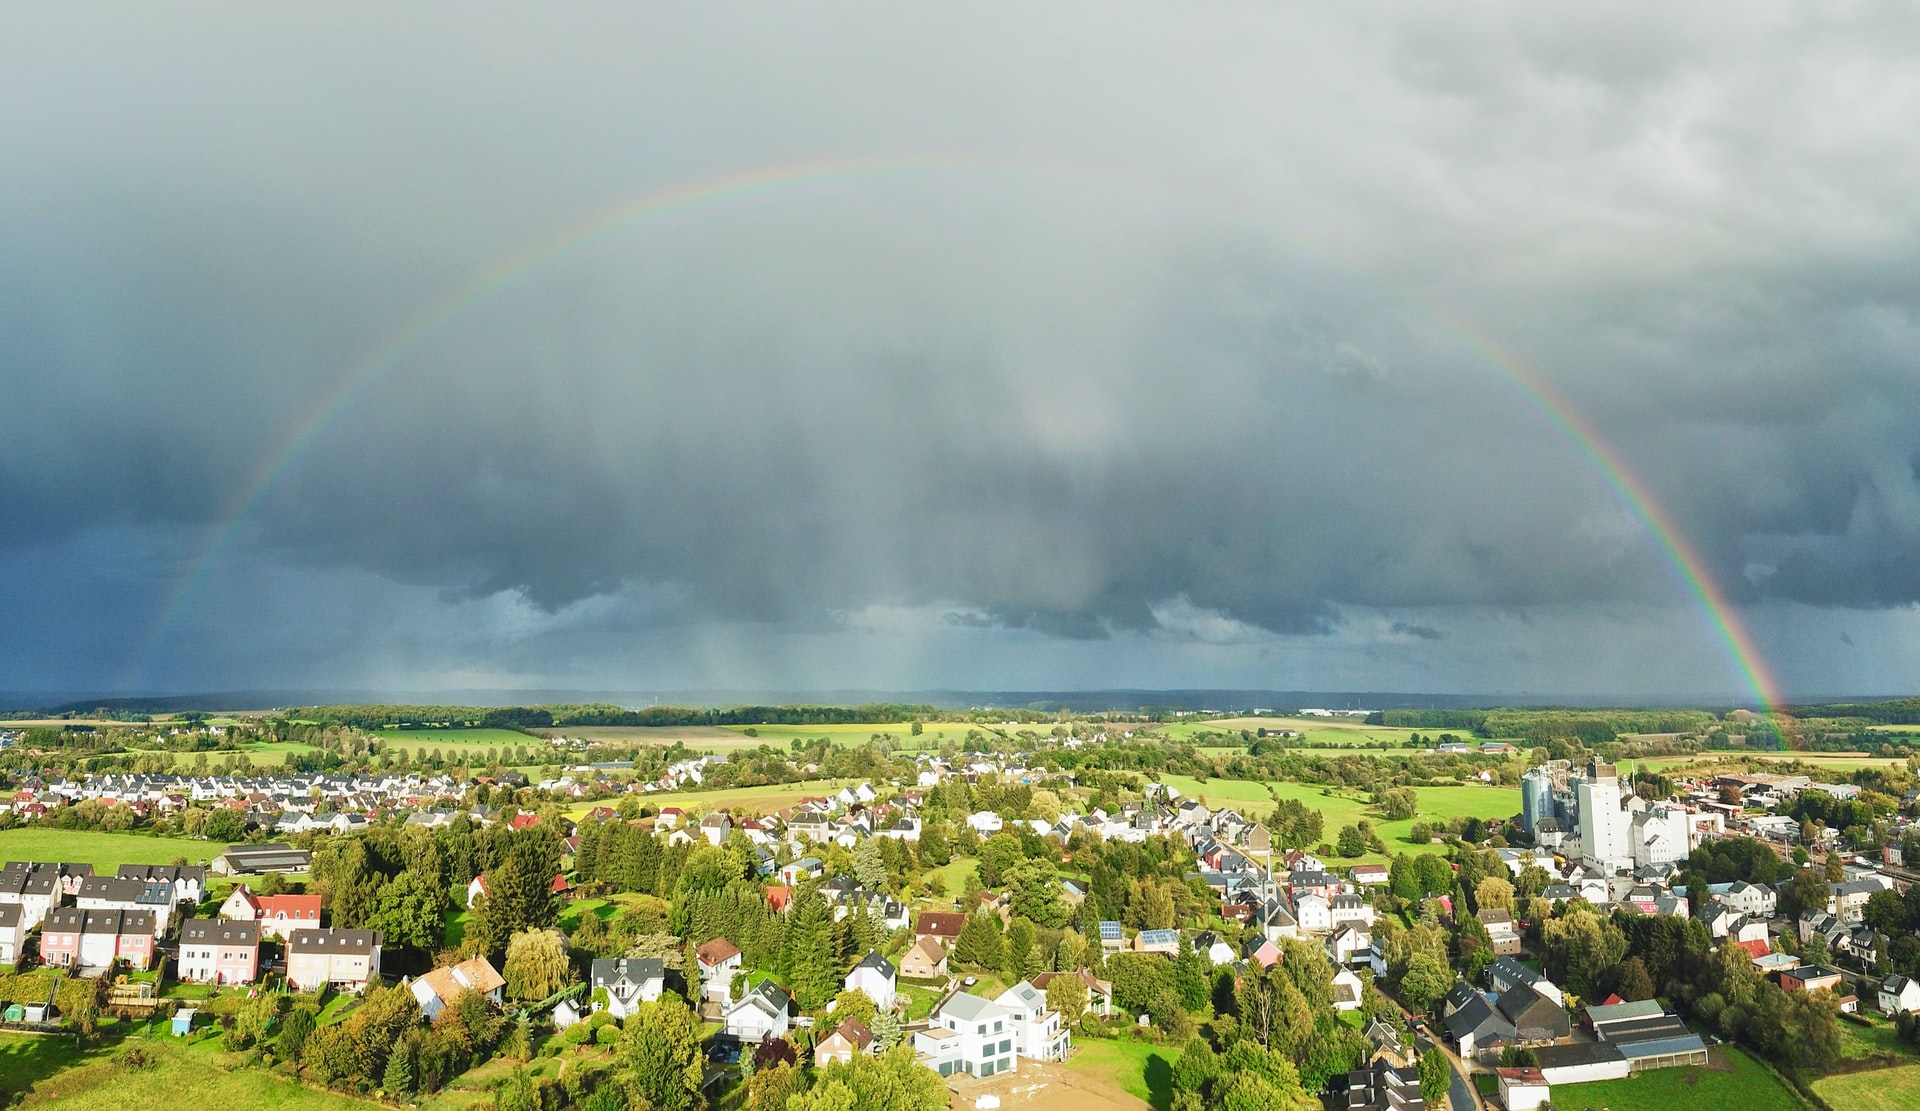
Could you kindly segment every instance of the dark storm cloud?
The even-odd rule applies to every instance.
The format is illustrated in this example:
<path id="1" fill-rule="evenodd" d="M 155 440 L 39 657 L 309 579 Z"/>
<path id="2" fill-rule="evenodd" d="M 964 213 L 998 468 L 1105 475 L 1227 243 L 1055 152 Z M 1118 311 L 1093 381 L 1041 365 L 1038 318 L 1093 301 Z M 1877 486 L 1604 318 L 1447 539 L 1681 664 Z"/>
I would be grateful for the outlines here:
<path id="1" fill-rule="evenodd" d="M 1240 4 L 1188 11 L 1091 9 L 643 11 L 609 7 L 563 24 L 481 24 L 461 12 L 383 14 L 377 38 L 344 19 L 98 10 L 13 12 L 0 36 L 0 92 L 37 108 L 0 119 L 0 408 L 0 493 L 17 553 L 10 590 L 71 600 L 42 612 L 45 630 L 217 597 L 230 576 L 356 616 L 313 660 L 390 645 L 487 612 L 517 632 L 461 647 L 475 668 L 531 669 L 523 634 L 556 658 L 616 649 L 622 635 L 741 622 L 831 633 L 873 607 L 923 609 L 954 634 L 1022 633 L 1136 653 L 1143 637 L 1252 652 L 1276 635 L 1356 636 L 1353 612 L 1529 613 L 1534 607 L 1663 606 L 1676 592 L 1658 545 L 1559 425 L 1448 321 L 1466 321 L 1515 351 L 1576 405 L 1665 506 L 1742 603 L 1898 610 L 1920 600 L 1920 279 L 1915 278 L 1913 18 L 1894 8 L 1674 11 L 1667 7 L 1296 15 Z M 746 168 L 815 157 L 952 154 L 957 169 L 863 175 L 742 197 L 614 233 L 522 272 L 407 349 L 298 453 L 191 588 L 231 509 L 356 360 L 487 267 L 632 198 Z M 85 575 L 44 555 L 58 541 L 141 570 L 92 609 Z M 409 590 L 406 631 L 339 599 L 359 574 Z M 72 640 L 72 670 L 105 683 L 124 663 L 95 632 Z M 1442 639 L 1452 624 L 1407 618 L 1377 626 L 1408 651 Z M 247 620 L 188 618 L 251 644 Z M 533 613 L 483 610 L 496 598 L 525 599 Z"/>

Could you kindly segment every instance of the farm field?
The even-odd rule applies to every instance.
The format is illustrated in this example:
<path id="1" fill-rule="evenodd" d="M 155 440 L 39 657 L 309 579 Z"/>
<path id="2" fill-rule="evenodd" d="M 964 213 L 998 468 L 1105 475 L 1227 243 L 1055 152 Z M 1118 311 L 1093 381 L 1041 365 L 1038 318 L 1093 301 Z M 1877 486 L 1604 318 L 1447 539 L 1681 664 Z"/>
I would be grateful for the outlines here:
<path id="1" fill-rule="evenodd" d="M 461 747 L 539 746 L 543 744 L 541 738 L 509 729 L 495 728 L 449 728 L 415 729 L 390 728 L 373 731 L 376 735 L 396 746 L 411 748 Z"/>
<path id="2" fill-rule="evenodd" d="M 1799 761 L 1815 767 L 1846 771 L 1875 767 L 1904 766 L 1906 759 L 1897 757 L 1874 757 L 1861 753 L 1824 753 L 1792 752 L 1776 753 L 1718 751 L 1691 755 L 1655 757 L 1620 762 L 1620 768 L 1638 767 L 1659 770 L 1697 764 L 1710 764 L 1722 761 L 1749 758 L 1771 763 L 1781 763 Z"/>
<path id="3" fill-rule="evenodd" d="M 162 1104 L 220 1107 L 227 1111 L 352 1111 L 378 1105 L 311 1089 L 260 1068 L 227 1068 L 215 1034 L 202 1034 L 190 1044 L 168 1037 L 130 1040 L 80 1051 L 68 1038 L 0 1034 L 0 1096 L 10 1107 L 81 1106 L 94 1111 L 144 1111 Z M 148 1061 L 137 1069 L 122 1062 L 125 1055 L 136 1048 Z"/>
<path id="4" fill-rule="evenodd" d="M 29 860 L 91 863 L 97 871 L 113 872 L 119 864 L 167 864 L 183 857 L 191 863 L 206 863 L 225 848 L 224 844 L 198 839 L 153 837 L 139 834 L 64 830 L 43 826 L 33 826 L 0 831 L 0 860 Z"/>
<path id="5" fill-rule="evenodd" d="M 1689 1107 L 1737 1109 L 1744 1111 L 1801 1111 L 1801 1101 L 1790 1089 L 1741 1050 L 1728 1046 L 1711 1051 L 1726 1067 L 1700 1066 L 1653 1070 L 1626 1079 L 1554 1086 L 1553 1106 L 1571 1111 L 1606 1108 L 1610 1111 L 1667 1111 Z M 1881 1105 L 1890 1108 L 1912 1105 L 1895 1102 Z M 1843 1107 L 1870 1106 L 1862 1104 L 1835 1103 Z"/>
<path id="6" fill-rule="evenodd" d="M 1364 725 L 1357 719 L 1346 721 L 1337 719 L 1270 717 L 1245 717 L 1175 723 L 1154 727 L 1153 732 L 1175 739 L 1188 740 L 1205 733 L 1237 733 L 1243 730 L 1295 730 L 1300 736 L 1286 740 L 1289 747 L 1352 748 L 1382 743 L 1405 746 L 1416 731 L 1423 736 L 1436 735 L 1439 731 Z"/>
<path id="7" fill-rule="evenodd" d="M 1188 776 L 1165 776 L 1164 781 L 1190 798 L 1203 799 L 1211 806 L 1226 806 L 1242 810 L 1250 817 L 1265 819 L 1277 797 L 1297 799 L 1322 812 L 1325 822 L 1323 840 L 1333 842 L 1341 827 L 1366 819 L 1372 822 L 1391 853 L 1407 851 L 1442 851 L 1442 847 L 1409 845 L 1406 839 L 1416 821 L 1440 823 L 1458 814 L 1486 819 L 1509 817 L 1520 812 L 1519 789 L 1488 786 L 1418 787 L 1419 807 L 1416 818 L 1382 823 L 1370 813 L 1363 793 L 1354 789 L 1285 782 L 1267 783 L 1240 780 L 1210 779 L 1203 783 Z M 1369 854 L 1360 861 L 1381 861 L 1379 854 Z"/>
<path id="8" fill-rule="evenodd" d="M 1000 729 L 956 723 L 931 723 L 923 725 L 923 734 L 917 738 L 911 735 L 911 722 L 891 723 L 841 723 L 821 725 L 767 725 L 722 727 L 725 731 L 739 735 L 745 747 L 766 743 L 786 748 L 794 739 L 807 740 L 828 737 L 838 744 L 865 744 L 874 734 L 890 734 L 907 750 L 929 750 L 938 748 L 944 741 L 964 746 L 969 730 L 976 730 L 990 737 L 1002 734 Z M 746 729 L 753 729 L 758 736 L 745 736 Z M 1048 727 L 1035 727 L 1043 735 Z M 1005 736 L 1015 731 L 1007 730 Z"/>
<path id="9" fill-rule="evenodd" d="M 722 807 L 764 813 L 790 806 L 801 798 L 825 796 L 846 787 L 859 785 L 860 779 L 820 779 L 791 784 L 735 787 L 707 791 L 691 790 L 654 792 L 637 796 L 642 805 L 656 812 L 662 807 L 673 806 L 708 811 Z M 566 806 L 566 812 L 576 817 L 606 802 L 581 801 Z"/>
<path id="10" fill-rule="evenodd" d="M 1813 1091 L 1835 1107 L 1856 1111 L 1905 1111 L 1920 1105 L 1920 1063 L 1891 1068 L 1829 1076 L 1812 1082 Z"/>

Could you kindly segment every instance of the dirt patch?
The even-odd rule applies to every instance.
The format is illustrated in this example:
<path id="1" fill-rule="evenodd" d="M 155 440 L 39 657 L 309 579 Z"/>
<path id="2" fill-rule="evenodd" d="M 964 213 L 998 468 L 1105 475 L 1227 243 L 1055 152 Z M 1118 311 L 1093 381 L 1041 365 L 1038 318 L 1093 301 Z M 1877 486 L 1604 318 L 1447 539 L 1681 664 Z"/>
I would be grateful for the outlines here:
<path id="1" fill-rule="evenodd" d="M 1045 1063 L 1021 1058 L 1016 1072 L 984 1079 L 959 1074 L 949 1080 L 950 1106 L 955 1111 L 973 1111 L 979 1096 L 989 1094 L 1000 1097 L 1002 1111 L 1027 1111 L 1044 1107 L 1048 1111 L 1149 1111 L 1150 1105 L 1107 1079 L 1069 1070 L 1057 1064 Z"/>

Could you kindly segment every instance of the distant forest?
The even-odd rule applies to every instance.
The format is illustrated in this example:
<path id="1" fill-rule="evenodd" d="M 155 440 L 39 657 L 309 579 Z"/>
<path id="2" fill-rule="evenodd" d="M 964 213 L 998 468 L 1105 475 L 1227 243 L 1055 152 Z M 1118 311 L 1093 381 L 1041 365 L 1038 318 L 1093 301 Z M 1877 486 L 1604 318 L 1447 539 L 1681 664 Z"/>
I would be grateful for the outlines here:
<path id="1" fill-rule="evenodd" d="M 293 720 L 374 729 L 397 727 L 491 727 L 522 730 L 598 726 L 647 726 L 816 725 L 894 722 L 937 714 L 932 706 L 879 703 L 850 706 L 741 706 L 721 708 L 661 706 L 634 710 L 610 705 L 564 705 L 525 707 L 481 707 L 373 705 L 309 707 L 288 712 Z"/>

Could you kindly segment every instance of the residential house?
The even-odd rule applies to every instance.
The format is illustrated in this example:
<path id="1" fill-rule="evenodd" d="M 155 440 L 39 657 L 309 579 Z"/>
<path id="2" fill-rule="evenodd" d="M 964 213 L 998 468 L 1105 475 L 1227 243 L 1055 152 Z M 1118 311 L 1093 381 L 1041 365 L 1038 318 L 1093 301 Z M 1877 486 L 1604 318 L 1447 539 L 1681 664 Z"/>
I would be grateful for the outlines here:
<path id="1" fill-rule="evenodd" d="M 219 917 L 240 921 L 258 921 L 263 936 L 285 940 L 296 931 L 319 928 L 322 910 L 322 898 L 318 895 L 256 895 L 244 884 L 235 887 L 218 910 Z"/>
<path id="2" fill-rule="evenodd" d="M 502 1002 L 505 981 L 484 956 L 477 956 L 452 966 L 437 968 L 412 981 L 410 989 L 420 1008 L 423 1019 L 432 1022 L 445 1006 L 453 1004 L 465 992 L 474 992 L 494 1003 Z"/>
<path id="3" fill-rule="evenodd" d="M 1139 953 L 1158 953 L 1171 957 L 1179 955 L 1181 939 L 1180 931 L 1173 929 L 1149 929 L 1140 931 L 1136 936 L 1133 943 L 1133 951 Z"/>
<path id="4" fill-rule="evenodd" d="M 1364 982 L 1350 968 L 1340 967 L 1334 975 L 1332 982 L 1332 1005 L 1335 1011 L 1342 1012 L 1358 1010 L 1362 1006 L 1365 987 Z"/>
<path id="5" fill-rule="evenodd" d="M 923 912 L 914 926 L 915 941 L 931 938 L 937 940 L 950 952 L 965 924 L 965 915 L 960 913 L 932 912 Z"/>
<path id="6" fill-rule="evenodd" d="M 204 883 L 207 869 L 203 866 L 122 864 L 118 866 L 117 877 L 152 881 L 163 880 L 173 885 L 175 892 L 173 901 L 198 904 L 203 894 Z"/>
<path id="7" fill-rule="evenodd" d="M 1111 920 L 1103 920 L 1097 923 L 1098 936 L 1103 951 L 1112 952 L 1124 950 L 1127 944 L 1123 928 L 1120 922 Z"/>
<path id="8" fill-rule="evenodd" d="M 877 951 L 870 951 L 866 958 L 853 968 L 844 979 L 843 986 L 846 990 L 861 990 L 882 1011 L 892 1010 L 896 990 L 896 967 Z"/>
<path id="9" fill-rule="evenodd" d="M 1482 1048 L 1507 1044 L 1513 1040 L 1515 1031 L 1513 1023 L 1482 994 L 1462 981 L 1454 985 L 1442 1002 L 1442 1025 L 1463 1058 L 1471 1058 Z"/>
<path id="10" fill-rule="evenodd" d="M 1333 929 L 1330 901 L 1326 896 L 1309 891 L 1296 894 L 1293 901 L 1293 915 L 1299 931 L 1310 934 L 1323 934 Z"/>
<path id="11" fill-rule="evenodd" d="M 875 1037 L 867 1027 L 856 1019 L 848 1018 L 838 1025 L 816 1045 L 814 1056 L 815 1068 L 822 1068 L 831 1063 L 849 1064 L 856 1055 L 863 1056 L 870 1054 L 875 1046 Z"/>
<path id="12" fill-rule="evenodd" d="M 725 843 L 733 828 L 732 818 L 725 811 L 716 811 L 705 816 L 699 823 L 699 831 L 709 844 L 716 847 Z"/>
<path id="13" fill-rule="evenodd" d="M 133 968 L 144 970 L 152 965 L 155 938 L 152 912 L 145 910 L 88 910 L 75 907 L 62 907 L 49 912 L 42 924 L 40 947 L 42 957 L 48 965 L 65 968 L 103 969 L 123 960 Z"/>
<path id="14" fill-rule="evenodd" d="M 59 865 L 35 862 L 8 862 L 0 872 L 0 904 L 17 905 L 20 909 L 21 928 L 29 931 L 39 927 L 49 911 L 64 901 Z"/>
<path id="15" fill-rule="evenodd" d="M 1825 989 L 1840 995 L 1844 990 L 1842 974 L 1836 969 L 1819 965 L 1808 965 L 1781 972 L 1779 982 L 1782 989 L 1790 991 L 1812 991 Z"/>
<path id="16" fill-rule="evenodd" d="M 1510 911 L 1498 908 L 1490 908 L 1479 911 L 1477 917 L 1488 933 L 1495 955 L 1502 957 L 1516 957 L 1521 951 L 1522 943 Z"/>
<path id="17" fill-rule="evenodd" d="M 258 976 L 261 932 L 259 922 L 221 919 L 190 918 L 182 924 L 179 940 L 177 977 L 180 981 L 216 984 L 252 984 Z"/>
<path id="18" fill-rule="evenodd" d="M 701 989 L 706 999 L 723 1004 L 729 999 L 732 980 L 741 968 L 742 958 L 740 950 L 725 938 L 713 938 L 696 947 L 696 957 L 699 966 Z"/>
<path id="19" fill-rule="evenodd" d="M 1920 1013 L 1920 982 L 1902 975 L 1896 974 L 1887 977 L 1878 985 L 1877 996 L 1878 1009 L 1884 1014 L 1891 1015 L 1902 1013 Z"/>
<path id="20" fill-rule="evenodd" d="M 151 912 L 155 939 L 165 936 L 175 904 L 175 888 L 169 881 L 101 876 L 92 876 L 83 882 L 78 893 L 76 905 L 83 910 L 141 910 Z"/>
<path id="21" fill-rule="evenodd" d="M 983 1078 L 1017 1070 L 1013 1012 L 1001 1004 L 961 991 L 947 999 L 932 1015 L 927 1029 L 915 1032 L 913 1045 L 918 1060 L 944 1077 L 962 1073 Z"/>
<path id="22" fill-rule="evenodd" d="M 995 999 L 995 1003 L 1010 1012 L 1015 1040 L 1014 1049 L 1018 1055 L 1037 1060 L 1064 1062 L 1071 1046 L 1071 1036 L 1059 1013 L 1048 1008 L 1045 993 L 1030 982 L 1023 980 L 1009 988 Z"/>
<path id="23" fill-rule="evenodd" d="M 22 954 L 27 931 L 22 908 L 19 903 L 0 903 L 0 968 L 11 969 L 17 964 Z"/>
<path id="24" fill-rule="evenodd" d="M 1075 972 L 1043 973 L 1033 978 L 1032 983 L 1043 995 L 1054 978 L 1060 976 L 1077 976 L 1083 981 L 1088 993 L 1088 1014 L 1106 1017 L 1113 1013 L 1111 982 L 1099 979 L 1085 970 Z"/>
<path id="25" fill-rule="evenodd" d="M 379 931 L 363 929 L 314 928 L 297 929 L 286 935 L 287 980 L 297 991 L 312 992 L 329 985 L 340 991 L 356 993 L 378 979 L 384 938 Z"/>
<path id="26" fill-rule="evenodd" d="M 1541 974 L 1512 957 L 1503 956 L 1487 968 L 1486 973 L 1489 988 L 1497 995 L 1503 994 L 1516 986 L 1527 986 L 1564 1006 L 1564 997 L 1560 989 Z"/>
<path id="27" fill-rule="evenodd" d="M 1232 963 L 1235 958 L 1233 947 L 1229 944 L 1216 932 L 1210 930 L 1199 933 L 1193 940 L 1192 945 L 1194 950 L 1206 956 L 1213 967 Z"/>
<path id="28" fill-rule="evenodd" d="M 1371 1062 L 1347 1075 L 1345 1097 L 1339 1105 L 1351 1111 L 1426 1111 L 1427 1105 L 1422 1095 L 1418 1068 L 1393 1064 L 1386 1056 L 1376 1056 Z"/>
<path id="29" fill-rule="evenodd" d="M 924 980 L 944 978 L 947 974 L 947 948 L 936 938 L 928 936 L 917 939 L 900 958 L 899 974 L 907 979 Z"/>
<path id="30" fill-rule="evenodd" d="M 593 961 L 591 967 L 591 998 L 594 1011 L 604 1010 L 616 1019 L 624 1019 L 635 1013 L 642 1002 L 656 1002 L 664 991 L 664 961 L 660 958 L 601 958 Z"/>
<path id="31" fill-rule="evenodd" d="M 723 1013 L 725 1033 L 744 1042 L 757 1043 L 773 1038 L 784 1038 L 790 1030 L 790 996 L 771 980 L 764 980 L 739 999 L 727 1006 Z"/>

